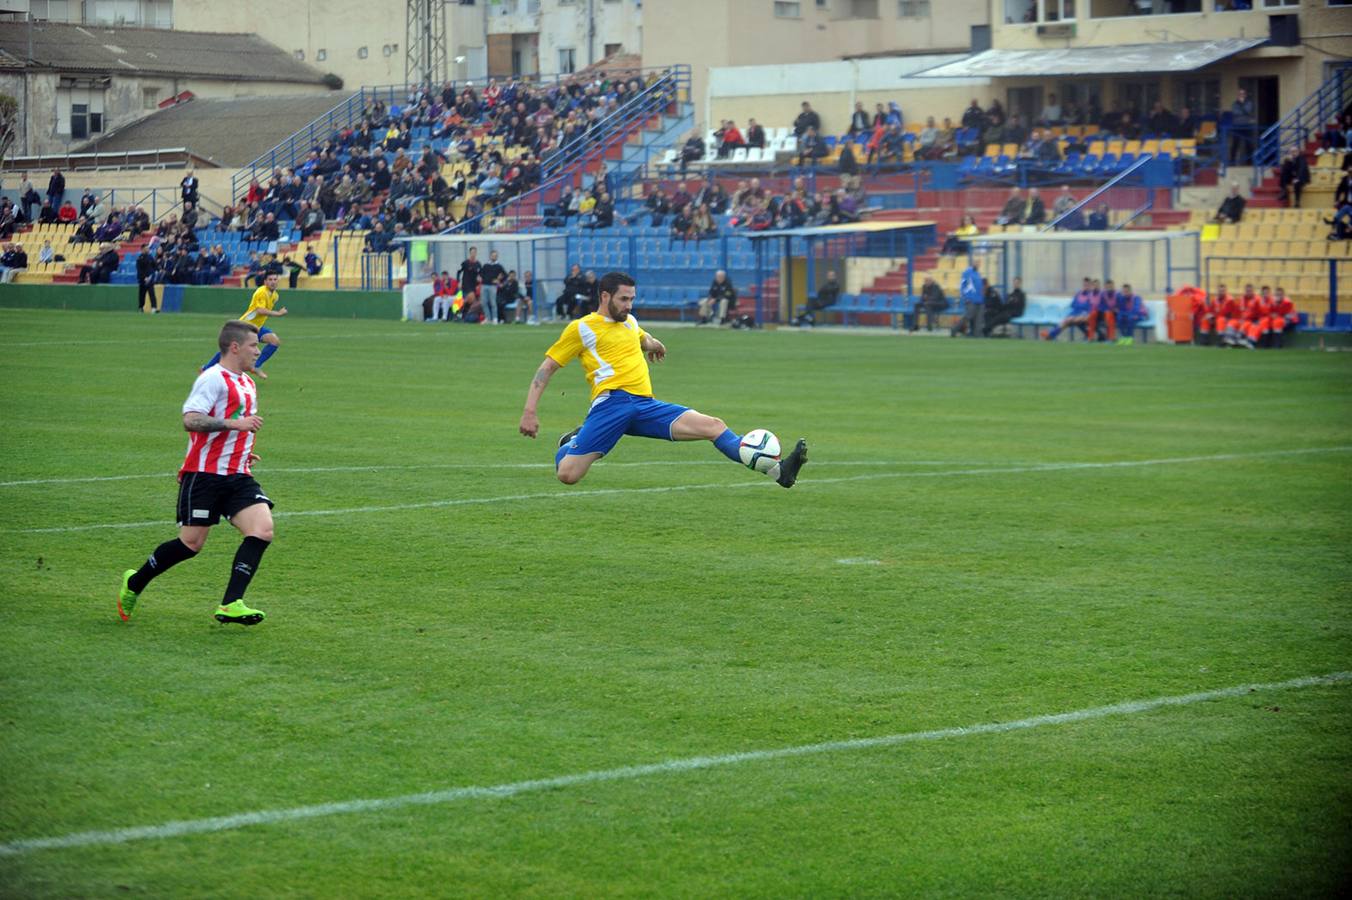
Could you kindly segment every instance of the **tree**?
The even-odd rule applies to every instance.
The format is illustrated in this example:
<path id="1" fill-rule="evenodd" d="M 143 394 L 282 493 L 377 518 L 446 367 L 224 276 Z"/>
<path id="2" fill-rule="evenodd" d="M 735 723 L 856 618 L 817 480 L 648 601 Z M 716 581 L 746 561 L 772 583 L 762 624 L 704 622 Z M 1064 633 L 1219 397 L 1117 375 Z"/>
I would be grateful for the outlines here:
<path id="1" fill-rule="evenodd" d="M 0 164 L 2 164 L 17 137 L 18 115 L 19 103 L 13 96 L 6 94 L 0 94 Z"/>

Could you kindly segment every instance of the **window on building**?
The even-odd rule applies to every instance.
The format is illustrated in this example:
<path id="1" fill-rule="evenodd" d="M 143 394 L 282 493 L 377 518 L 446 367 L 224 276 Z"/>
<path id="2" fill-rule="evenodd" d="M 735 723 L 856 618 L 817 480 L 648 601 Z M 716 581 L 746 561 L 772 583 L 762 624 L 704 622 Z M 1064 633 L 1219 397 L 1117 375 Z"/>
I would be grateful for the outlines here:
<path id="1" fill-rule="evenodd" d="M 293 54 L 296 59 L 302 61 L 305 59 L 305 51 L 302 49 L 293 50 Z"/>
<path id="2" fill-rule="evenodd" d="M 1092 15 L 1096 18 L 1102 18 L 1147 15 L 1170 15 L 1188 13 L 1199 13 L 1203 11 L 1203 0 L 1092 0 Z M 1221 8 L 1218 2 L 1217 9 Z"/>
<path id="3" fill-rule="evenodd" d="M 139 24 L 140 18 L 139 0 L 93 0 L 93 3 L 86 3 L 86 16 L 93 24 L 112 25 L 132 25 Z"/>
<path id="4" fill-rule="evenodd" d="M 104 88 L 96 86 L 69 86 L 57 88 L 57 129 L 59 134 L 68 135 L 71 140 L 83 140 L 104 130 Z"/>
<path id="5" fill-rule="evenodd" d="M 367 46 L 360 46 L 357 51 L 357 57 L 360 59 L 364 59 L 368 58 L 369 54 L 369 50 Z"/>
<path id="6" fill-rule="evenodd" d="M 801 18 L 802 13 L 800 0 L 774 0 L 773 6 L 774 16 L 782 18 Z"/>
<path id="7" fill-rule="evenodd" d="M 622 52 L 624 46 L 620 43 L 608 43 L 604 45 L 604 57 L 608 58 Z"/>
<path id="8" fill-rule="evenodd" d="M 829 8 L 830 0 L 815 0 L 816 6 L 819 9 L 824 9 Z"/>
<path id="9" fill-rule="evenodd" d="M 1102 106 L 1102 83 L 1097 80 L 1077 79 L 1059 82 L 1059 98 L 1064 114 L 1073 108 L 1081 111 L 1085 117 L 1085 121 L 1089 123 L 1088 110 Z"/>
<path id="10" fill-rule="evenodd" d="M 1179 82 L 1175 83 L 1174 113 L 1186 107 L 1196 117 L 1219 114 L 1221 112 L 1220 85 L 1219 79 L 1200 79 Z"/>
<path id="11" fill-rule="evenodd" d="M 316 51 L 316 60 L 321 62 L 327 60 L 327 49 L 321 48 Z"/>
<path id="12" fill-rule="evenodd" d="M 1118 84 L 1117 96 L 1122 111 L 1129 113 L 1135 118 L 1139 119 L 1147 115 L 1155 103 L 1161 100 L 1160 84 L 1157 80 L 1147 82 L 1123 82 Z"/>
<path id="13" fill-rule="evenodd" d="M 1298 7 L 1300 4 L 1299 0 L 1263 0 L 1263 8 L 1270 8 Z M 1343 5 L 1341 4 L 1335 4 L 1331 3 L 1330 5 Z"/>
<path id="14" fill-rule="evenodd" d="M 142 91 L 143 109 L 150 110 L 155 109 L 158 105 L 160 92 L 160 88 L 148 87 L 144 87 Z"/>
<path id="15" fill-rule="evenodd" d="M 58 22 L 69 22 L 71 10 L 69 0 L 31 0 L 29 12 L 34 19 Z"/>
<path id="16" fill-rule="evenodd" d="M 879 19 L 879 11 L 878 0 L 849 0 L 845 12 L 845 17 L 855 19 Z"/>
<path id="17" fill-rule="evenodd" d="M 1005 24 L 1059 22 L 1076 20 L 1076 0 L 1005 0 Z"/>
<path id="18" fill-rule="evenodd" d="M 559 48 L 558 53 L 558 61 L 559 59 L 558 71 L 561 75 L 575 72 L 575 48 Z"/>
<path id="19" fill-rule="evenodd" d="M 931 5 L 930 0 L 899 0 L 898 5 L 898 16 L 901 18 L 924 18 L 931 16 Z"/>
<path id="20" fill-rule="evenodd" d="M 144 11 L 143 22 L 146 26 L 167 29 L 173 28 L 173 0 L 143 0 Z"/>

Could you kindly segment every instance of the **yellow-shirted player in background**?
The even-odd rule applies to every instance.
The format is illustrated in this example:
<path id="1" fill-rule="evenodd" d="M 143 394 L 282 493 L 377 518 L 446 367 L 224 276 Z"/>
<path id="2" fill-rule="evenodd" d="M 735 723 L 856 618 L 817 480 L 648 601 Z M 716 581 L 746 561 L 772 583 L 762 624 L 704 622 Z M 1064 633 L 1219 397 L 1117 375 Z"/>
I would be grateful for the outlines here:
<path id="1" fill-rule="evenodd" d="M 277 289 L 279 275 L 269 273 L 262 284 L 252 295 L 249 307 L 239 320 L 258 327 L 259 342 L 265 346 L 253 368 L 253 372 L 260 378 L 266 379 L 267 375 L 261 371 L 263 365 L 276 351 L 280 346 L 281 341 L 275 333 L 263 324 L 269 317 L 278 317 L 287 315 L 287 307 L 275 308 L 279 296 Z M 207 364 L 202 367 L 203 371 L 219 362 L 221 353 L 217 353 Z"/>
<path id="2" fill-rule="evenodd" d="M 625 434 L 676 441 L 709 440 L 727 457 L 740 464 L 740 437 L 720 419 L 686 407 L 653 399 L 647 361 L 660 362 L 666 355 L 665 345 L 644 331 L 630 313 L 636 293 L 634 279 L 624 273 L 610 272 L 599 281 L 599 310 L 569 323 L 547 354 L 531 382 L 519 427 L 521 434 L 533 438 L 539 433 L 538 403 L 552 375 L 574 358 L 580 358 L 591 392 L 591 405 L 582 426 L 560 438 L 556 459 L 557 478 L 567 485 L 580 481 L 593 463 L 611 450 Z M 806 442 L 800 439 L 794 449 L 767 473 L 785 488 L 792 487 L 807 456 Z"/>

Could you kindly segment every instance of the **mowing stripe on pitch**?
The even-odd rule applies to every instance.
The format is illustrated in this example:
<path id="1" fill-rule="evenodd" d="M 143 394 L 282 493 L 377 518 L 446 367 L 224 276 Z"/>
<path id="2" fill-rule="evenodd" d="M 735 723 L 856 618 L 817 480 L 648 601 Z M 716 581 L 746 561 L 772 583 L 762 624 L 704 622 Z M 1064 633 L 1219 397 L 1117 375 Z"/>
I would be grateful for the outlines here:
<path id="1" fill-rule="evenodd" d="M 313 474 L 351 472 L 410 471 L 424 470 L 553 469 L 555 464 L 547 462 L 530 463 L 451 463 L 388 465 L 383 464 L 311 467 L 268 468 L 259 474 Z M 37 485 L 89 483 L 174 478 L 178 472 L 77 477 L 58 477 L 0 481 L 0 488 Z M 988 465 L 989 461 L 943 460 L 854 460 L 850 461 L 832 461 L 831 466 L 856 467 L 945 466 L 960 465 Z M 723 459 L 701 460 L 657 460 L 607 463 L 606 468 L 665 466 L 727 466 L 727 461 Z"/>
<path id="2" fill-rule="evenodd" d="M 810 478 L 799 484 L 812 486 L 887 479 L 963 477 L 1141 467 L 1352 451 L 1352 446 L 1264 451 L 1246 453 L 1119 461 L 1039 464 L 1023 466 L 985 467 L 919 472 L 889 472 L 827 478 Z M 769 478 L 740 481 L 644 487 L 579 490 L 560 489 L 555 491 L 473 498 L 445 499 L 402 504 L 329 509 L 283 511 L 274 513 L 274 518 L 320 517 L 431 509 L 536 500 L 572 500 L 621 495 L 672 493 L 701 490 L 778 487 Z M 0 532 L 14 534 L 50 534 L 149 527 L 164 527 L 172 523 L 162 520 L 16 529 L 8 529 Z"/>
<path id="3" fill-rule="evenodd" d="M 468 786 L 393 797 L 352 800 L 199 819 L 173 821 L 156 825 L 71 833 L 62 836 L 13 840 L 0 845 L 0 856 L 16 856 L 40 851 L 123 844 L 136 841 L 165 839 L 330 816 L 443 804 L 480 799 L 496 799 L 581 785 L 635 779 L 827 753 L 887 748 L 911 743 L 1003 733 L 1055 725 L 1062 725 L 1114 716 L 1139 714 L 1165 708 L 1244 696 L 1254 692 L 1337 685 L 1352 681 L 1352 672 L 1338 672 L 1271 683 L 1248 684 L 1202 692 L 1126 702 L 1016 720 L 726 754 L 686 758 L 486 786 Z"/>

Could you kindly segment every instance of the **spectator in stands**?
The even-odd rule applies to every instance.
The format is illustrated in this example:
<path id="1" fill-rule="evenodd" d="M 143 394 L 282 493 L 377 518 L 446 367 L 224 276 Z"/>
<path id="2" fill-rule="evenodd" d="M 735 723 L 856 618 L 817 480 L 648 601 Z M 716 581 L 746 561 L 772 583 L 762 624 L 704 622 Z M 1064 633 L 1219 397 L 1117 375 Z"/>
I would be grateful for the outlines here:
<path id="1" fill-rule="evenodd" d="M 940 284 L 930 275 L 926 275 L 923 282 L 922 291 L 919 303 L 911 317 L 910 330 L 914 332 L 919 330 L 919 318 L 922 311 L 925 316 L 925 326 L 927 331 L 933 332 L 939 321 L 939 316 L 947 309 L 948 301 Z"/>
<path id="2" fill-rule="evenodd" d="M 32 223 L 32 206 L 41 206 L 42 199 L 30 181 L 27 172 L 22 172 L 16 193 L 23 221 Z"/>
<path id="3" fill-rule="evenodd" d="M 716 226 L 707 205 L 703 204 L 692 204 L 695 210 L 691 216 L 691 230 L 695 239 L 699 240 L 716 236 L 717 231 Z"/>
<path id="4" fill-rule="evenodd" d="M 363 252 L 378 253 L 388 252 L 390 245 L 390 235 L 385 231 L 383 222 L 378 221 L 373 224 L 371 231 L 366 236 L 364 243 Z"/>
<path id="5" fill-rule="evenodd" d="M 848 133 L 852 136 L 871 131 L 872 127 L 872 119 L 866 111 L 862 102 L 856 102 L 850 118 Z"/>
<path id="6" fill-rule="evenodd" d="M 1029 188 L 1028 200 L 1020 217 L 1020 223 L 1029 226 L 1035 226 L 1044 224 L 1046 220 L 1046 210 L 1038 188 Z"/>
<path id="7" fill-rule="evenodd" d="M 925 126 L 920 132 L 918 138 L 918 146 L 915 153 L 918 158 L 929 160 L 938 158 L 941 154 L 938 149 L 939 131 L 934 117 L 930 116 L 926 120 Z"/>
<path id="8" fill-rule="evenodd" d="M 815 128 L 809 127 L 800 139 L 797 165 L 802 166 L 810 164 L 815 165 L 817 160 L 826 156 L 829 151 L 824 141 L 818 134 Z"/>
<path id="9" fill-rule="evenodd" d="M 56 214 L 56 221 L 62 223 L 72 223 L 77 221 L 78 215 L 75 207 L 68 202 L 64 202 L 60 206 Z M 45 205 L 49 208 L 54 208 L 49 200 Z"/>
<path id="10" fill-rule="evenodd" d="M 184 204 L 191 203 L 195 205 L 199 202 L 199 197 L 200 181 L 195 174 L 194 168 L 189 167 L 184 177 L 180 182 L 181 192 L 181 200 Z"/>
<path id="11" fill-rule="evenodd" d="M 1170 129 L 1161 136 L 1179 139 L 1193 138 L 1197 133 L 1201 124 L 1193 115 L 1191 109 L 1185 106 L 1181 108 Z"/>
<path id="12" fill-rule="evenodd" d="M 8 198 L 4 198 L 0 203 L 0 240 L 7 240 L 13 235 L 17 225 L 17 210 Z"/>
<path id="13" fill-rule="evenodd" d="M 835 305 L 839 301 L 840 289 L 835 270 L 827 271 L 826 280 L 818 290 L 815 297 L 811 297 L 801 313 L 793 320 L 792 324 L 801 327 L 813 327 L 815 323 L 815 313 Z"/>
<path id="14" fill-rule="evenodd" d="M 719 158 L 729 158 L 733 151 L 746 146 L 745 138 L 732 120 L 726 120 L 716 136 L 720 142 L 718 153 Z"/>
<path id="15" fill-rule="evenodd" d="M 1232 181 L 1229 194 L 1221 204 L 1213 220 L 1217 223 L 1239 223 L 1242 219 L 1246 204 L 1246 200 L 1240 191 L 1240 184 Z"/>
<path id="16" fill-rule="evenodd" d="M 751 148 L 764 148 L 767 144 L 765 132 L 762 126 L 759 125 L 754 118 L 748 119 L 748 124 L 745 136 L 746 145 Z"/>
<path id="17" fill-rule="evenodd" d="M 1063 112 L 1056 93 L 1049 93 L 1046 103 L 1043 108 L 1040 123 L 1045 126 L 1059 126 L 1063 124 L 1064 118 Z"/>
<path id="18" fill-rule="evenodd" d="M 108 216 L 102 225 L 95 231 L 95 241 L 101 243 L 114 241 L 120 238 L 123 230 L 123 223 L 120 211 L 114 209 Z"/>
<path id="19" fill-rule="evenodd" d="M 1029 134 L 1028 130 L 1023 123 L 1020 114 L 1015 114 L 1010 116 L 1006 124 L 1004 142 L 1023 145 L 1029 140 Z"/>
<path id="20" fill-rule="evenodd" d="M 97 206 L 97 199 L 90 188 L 86 188 L 82 194 L 79 201 L 78 208 L 80 215 L 92 215 L 91 211 Z"/>
<path id="21" fill-rule="evenodd" d="M 17 271 L 27 270 L 28 265 L 27 255 L 21 244 L 11 243 L 6 245 L 3 254 L 0 254 L 0 281 L 9 282 Z"/>
<path id="22" fill-rule="evenodd" d="M 597 198 L 594 206 L 591 211 L 592 217 L 590 221 L 583 223 L 583 227 L 595 229 L 609 228 L 613 226 L 615 215 L 613 202 L 608 192 L 603 190 Z"/>
<path id="23" fill-rule="evenodd" d="M 801 227 L 807 222 L 807 209 L 804 196 L 801 191 L 795 190 L 782 200 L 777 211 L 775 224 L 780 228 L 796 228 Z"/>
<path id="24" fill-rule="evenodd" d="M 899 167 L 904 163 L 905 143 L 905 135 L 900 125 L 895 123 L 887 126 L 886 130 L 882 135 L 877 149 L 876 162 L 876 168 L 880 169 L 892 159 Z"/>
<path id="25" fill-rule="evenodd" d="M 980 230 L 971 214 L 967 214 L 962 217 L 961 225 L 953 231 L 949 233 L 941 251 L 941 255 L 955 255 L 968 253 L 970 249 L 970 238 L 979 234 Z"/>
<path id="26" fill-rule="evenodd" d="M 1251 161 L 1255 140 L 1255 109 L 1253 101 L 1248 97 L 1246 90 L 1240 88 L 1237 93 L 1236 98 L 1231 107 L 1229 161 L 1230 165 L 1246 165 Z"/>
<path id="27" fill-rule="evenodd" d="M 1303 148 L 1292 148 L 1280 166 L 1279 182 L 1281 187 L 1280 201 L 1292 208 L 1300 208 L 1302 194 L 1305 186 L 1311 182 L 1311 172 Z"/>
<path id="28" fill-rule="evenodd" d="M 694 238 L 695 234 L 693 222 L 693 204 L 687 204 L 679 209 L 674 215 L 671 222 L 670 235 L 672 240 L 686 241 Z"/>
<path id="29" fill-rule="evenodd" d="M 703 142 L 697 133 L 692 133 L 679 152 L 680 172 L 683 177 L 686 172 L 689 163 L 702 160 L 706 154 Z"/>
<path id="30" fill-rule="evenodd" d="M 950 330 L 951 337 L 962 333 L 972 337 L 984 336 L 985 294 L 985 284 L 977 260 L 971 259 L 968 266 L 963 272 L 960 278 L 959 296 L 963 304 L 963 318 Z"/>
<path id="31" fill-rule="evenodd" d="M 1063 185 L 1054 202 L 1052 213 L 1052 221 L 1057 222 L 1074 208 L 1077 202 L 1071 192 L 1069 185 Z M 1071 221 L 1061 221 L 1056 226 L 1057 230 L 1077 230 Z"/>
<path id="32" fill-rule="evenodd" d="M 111 243 L 102 244 L 100 252 L 95 258 L 81 267 L 79 279 L 79 283 L 99 284 L 108 283 L 112 274 L 120 264 L 120 256 Z"/>
<path id="33" fill-rule="evenodd" d="M 1018 186 L 1011 188 L 1010 195 L 996 220 L 996 224 L 1001 225 L 1019 224 L 1025 209 L 1026 203 Z"/>
<path id="34" fill-rule="evenodd" d="M 1324 220 L 1326 224 L 1330 225 L 1332 230 L 1328 236 L 1329 240 L 1342 241 L 1352 239 L 1352 203 L 1345 203 L 1337 209 L 1332 218 Z"/>
<path id="35" fill-rule="evenodd" d="M 794 136 L 800 139 L 810 132 L 815 134 L 821 130 L 821 121 L 819 116 L 812 108 L 808 101 L 803 101 L 801 105 L 801 111 L 795 120 L 793 130 Z"/>
<path id="36" fill-rule="evenodd" d="M 66 180 L 60 170 L 54 169 L 50 177 L 46 194 L 48 202 L 55 208 L 60 208 L 64 200 L 66 188 Z"/>
<path id="37" fill-rule="evenodd" d="M 858 222 L 860 218 L 857 212 L 850 208 L 851 202 L 843 190 L 838 189 L 829 197 L 826 224 L 838 224 Z"/>
<path id="38" fill-rule="evenodd" d="M 71 239 L 71 243 L 94 243 L 94 227 L 92 221 L 86 217 L 82 217 L 79 221 L 74 232 Z"/>
<path id="39" fill-rule="evenodd" d="M 711 176 L 700 191 L 694 196 L 694 202 L 706 205 L 712 215 L 721 215 L 727 211 L 729 201 L 726 193 L 719 182 Z"/>
<path id="40" fill-rule="evenodd" d="M 973 97 L 968 108 L 964 111 L 960 121 L 963 129 L 972 129 L 978 132 L 984 132 L 987 123 L 986 116 L 977 99 Z"/>
<path id="41" fill-rule="evenodd" d="M 716 273 L 705 298 L 701 299 L 698 304 L 699 324 L 703 325 L 712 323 L 725 324 L 730 313 L 735 313 L 737 302 L 737 291 L 727 276 L 726 271 L 719 269 Z"/>
<path id="42" fill-rule="evenodd" d="M 323 267 L 323 259 L 317 254 L 313 245 L 308 245 L 304 260 L 304 264 L 308 275 L 312 277 L 319 275 Z"/>
<path id="43" fill-rule="evenodd" d="M 694 184 L 693 180 L 680 183 L 670 199 L 670 208 L 673 213 L 678 213 L 684 210 L 693 200 L 693 195 L 696 191 L 692 188 Z"/>

